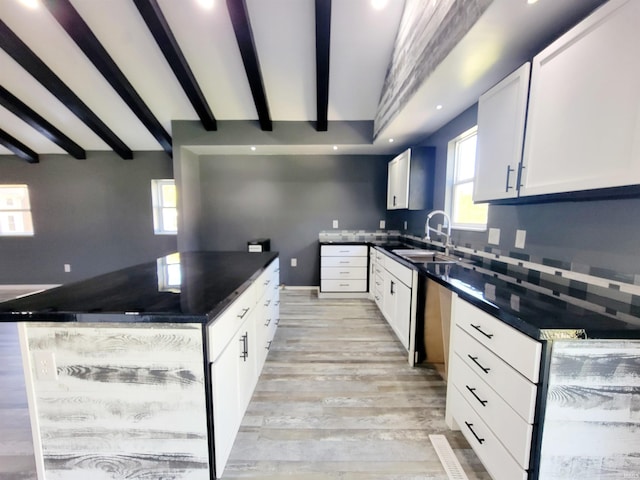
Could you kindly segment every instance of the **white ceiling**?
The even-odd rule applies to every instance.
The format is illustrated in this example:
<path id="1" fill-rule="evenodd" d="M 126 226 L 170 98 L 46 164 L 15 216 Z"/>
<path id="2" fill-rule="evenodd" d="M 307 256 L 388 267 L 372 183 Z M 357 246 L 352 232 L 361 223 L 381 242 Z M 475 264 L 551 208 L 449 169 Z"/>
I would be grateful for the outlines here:
<path id="1" fill-rule="evenodd" d="M 335 153 L 397 152 L 398 145 L 419 142 L 477 101 L 477 97 L 603 0 L 542 0 L 531 6 L 524 0 L 495 0 L 479 21 L 430 77 L 407 106 L 380 135 L 374 145 L 342 145 Z M 369 0 L 333 0 L 332 5 L 328 120 L 373 120 L 405 0 L 390 0 L 384 11 L 372 10 Z M 246 0 L 272 121 L 316 121 L 314 0 Z M 212 10 L 204 10 L 196 0 L 158 0 L 162 10 L 217 120 L 254 120 L 258 118 L 225 1 L 215 0 Z M 46 8 L 28 9 L 18 0 L 0 0 L 0 19 L 48 65 L 76 95 L 134 151 L 163 149 L 58 23 Z M 134 4 L 129 0 L 74 0 L 70 1 L 165 129 L 171 134 L 171 120 L 195 120 L 199 119 Z M 110 147 L 7 54 L 0 49 L 0 84 L 89 152 Z M 0 105 L 0 128 L 39 154 L 65 152 Z M 319 153 L 313 145 L 295 147 L 303 153 Z M 287 147 L 277 147 L 272 153 L 287 153 Z M 233 146 L 220 146 L 226 153 L 233 152 Z M 394 146 L 388 143 L 389 136 L 397 138 Z M 12 153 L 0 147 L 0 154 Z"/>

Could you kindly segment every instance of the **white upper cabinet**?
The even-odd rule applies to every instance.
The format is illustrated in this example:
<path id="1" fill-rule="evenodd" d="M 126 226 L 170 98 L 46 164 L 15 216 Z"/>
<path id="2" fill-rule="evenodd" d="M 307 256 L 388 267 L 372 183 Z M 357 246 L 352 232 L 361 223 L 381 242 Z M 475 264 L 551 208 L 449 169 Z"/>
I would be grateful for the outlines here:
<path id="1" fill-rule="evenodd" d="M 523 145 L 530 72 L 530 63 L 526 63 L 480 97 L 478 107 L 478 128 L 474 190 L 473 197 L 474 202 L 480 202 L 518 197 L 518 175 Z"/>
<path id="2" fill-rule="evenodd" d="M 414 210 L 431 208 L 433 189 L 433 177 L 435 157 L 435 149 L 431 147 L 417 147 L 405 150 L 388 163 L 387 210 L 408 209 Z"/>
<path id="3" fill-rule="evenodd" d="M 408 149 L 389 162 L 388 169 L 387 210 L 397 209 L 407 209 L 409 200 L 409 186 L 410 164 L 410 149 Z"/>
<path id="4" fill-rule="evenodd" d="M 636 49 L 640 42 L 640 0 L 611 0 L 535 57 L 533 63 L 523 162 L 521 196 L 537 195 L 640 184 L 640 59 Z"/>

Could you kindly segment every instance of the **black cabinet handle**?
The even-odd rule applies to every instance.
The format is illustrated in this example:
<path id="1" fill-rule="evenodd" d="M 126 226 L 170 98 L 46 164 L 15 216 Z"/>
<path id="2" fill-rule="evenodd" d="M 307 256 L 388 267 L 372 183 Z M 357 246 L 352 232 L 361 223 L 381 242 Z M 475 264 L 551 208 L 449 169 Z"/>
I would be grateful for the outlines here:
<path id="1" fill-rule="evenodd" d="M 395 294 L 394 288 L 394 284 L 395 285 L 393 281 L 391 281 L 390 284 L 390 293 L 391 295 Z"/>
<path id="2" fill-rule="evenodd" d="M 523 162 L 519 163 L 519 172 L 517 180 L 519 187 L 520 188 L 524 187 L 524 185 L 522 182 L 523 170 L 527 167 L 521 163 Z"/>
<path id="3" fill-rule="evenodd" d="M 493 334 L 489 334 L 487 333 L 482 330 L 481 325 L 476 325 L 470 324 L 473 328 L 486 337 L 490 339 L 494 336 Z"/>
<path id="4" fill-rule="evenodd" d="M 473 424 L 465 421 L 465 424 L 479 443 L 481 444 L 486 440 L 484 439 L 479 437 L 475 432 L 472 427 L 473 427 Z"/>
<path id="5" fill-rule="evenodd" d="M 248 332 L 244 332 L 246 333 L 240 338 L 240 343 L 241 341 L 243 345 L 243 349 L 240 357 L 241 357 L 245 363 L 248 357 Z"/>
<path id="6" fill-rule="evenodd" d="M 467 389 L 476 399 L 484 408 L 488 402 L 485 400 L 480 399 L 480 397 L 475 393 L 476 389 L 477 388 L 472 388 L 467 385 L 465 385 Z"/>
<path id="7" fill-rule="evenodd" d="M 485 373 L 488 373 L 490 370 L 490 368 L 487 368 L 481 365 L 478 361 L 478 357 L 474 357 L 469 354 L 468 353 L 468 357 Z"/>
<path id="8" fill-rule="evenodd" d="M 267 345 L 265 348 L 268 350 L 270 350 L 270 349 L 272 342 L 273 341 L 269 341 L 268 340 Z"/>
<path id="9" fill-rule="evenodd" d="M 506 186 L 505 192 L 507 192 L 512 188 L 514 188 L 509 185 L 510 176 L 511 172 L 514 172 L 515 170 L 516 169 L 512 169 L 510 165 L 507 166 Z"/>
<path id="10" fill-rule="evenodd" d="M 271 322 L 271 318 L 269 318 L 264 325 L 264 326 L 268 327 L 269 326 Z"/>
<path id="11" fill-rule="evenodd" d="M 244 318 L 250 309 L 251 308 L 244 308 L 241 314 L 238 315 L 239 318 L 242 319 Z"/>
<path id="12" fill-rule="evenodd" d="M 267 307 L 270 305 L 271 301 L 271 299 L 269 299 L 265 302 L 264 306 Z"/>

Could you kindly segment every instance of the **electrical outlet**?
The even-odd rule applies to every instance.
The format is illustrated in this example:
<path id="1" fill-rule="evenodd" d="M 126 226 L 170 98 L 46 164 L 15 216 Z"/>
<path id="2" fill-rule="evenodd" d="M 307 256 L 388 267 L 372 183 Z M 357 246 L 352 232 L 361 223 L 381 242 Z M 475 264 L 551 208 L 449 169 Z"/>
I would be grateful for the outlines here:
<path id="1" fill-rule="evenodd" d="M 57 380 L 57 368 L 56 366 L 54 352 L 50 351 L 37 351 L 33 353 L 37 379 L 45 381 L 53 381 Z"/>
<path id="2" fill-rule="evenodd" d="M 297 258 L 291 258 L 291 266 L 293 267 L 297 267 Z"/>
<path id="3" fill-rule="evenodd" d="M 333 220 L 332 224 L 333 228 L 338 228 L 339 223 L 338 220 Z"/>
<path id="4" fill-rule="evenodd" d="M 64 264 L 64 272 L 68 272 L 67 273 L 71 271 L 71 265 L 69 264 Z"/>
<path id="5" fill-rule="evenodd" d="M 517 230 L 516 233 L 515 243 L 515 247 L 518 248 L 523 249 L 525 246 L 526 235 L 526 231 L 524 230 Z"/>
<path id="6" fill-rule="evenodd" d="M 491 244 L 495 245 L 499 245 L 500 239 L 500 229 L 496 228 L 490 228 L 489 230 L 488 239 L 488 243 Z"/>
<path id="7" fill-rule="evenodd" d="M 379 225 L 380 229 L 385 229 L 386 222 L 384 221 L 386 220 L 380 220 Z"/>
<path id="8" fill-rule="evenodd" d="M 404 221 L 404 230 L 407 230 L 408 226 L 408 225 L 407 221 Z"/>

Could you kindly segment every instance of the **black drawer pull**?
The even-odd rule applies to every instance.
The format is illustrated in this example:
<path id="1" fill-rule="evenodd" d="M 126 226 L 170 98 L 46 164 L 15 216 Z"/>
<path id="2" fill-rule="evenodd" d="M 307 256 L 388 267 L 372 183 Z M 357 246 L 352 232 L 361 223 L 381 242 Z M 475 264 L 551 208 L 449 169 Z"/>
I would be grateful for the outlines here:
<path id="1" fill-rule="evenodd" d="M 476 399 L 484 408 L 488 402 L 485 400 L 480 399 L 476 393 L 475 394 L 476 388 L 472 388 L 467 385 L 465 385 L 467 389 Z"/>
<path id="2" fill-rule="evenodd" d="M 248 312 L 249 312 L 250 308 L 244 308 L 241 314 L 237 315 L 240 319 L 243 319 Z"/>
<path id="3" fill-rule="evenodd" d="M 269 318 L 264 325 L 264 326 L 268 327 L 270 325 L 271 321 L 271 319 Z"/>
<path id="4" fill-rule="evenodd" d="M 271 301 L 271 299 L 269 299 L 265 302 L 264 306 L 267 307 L 270 305 Z"/>
<path id="5" fill-rule="evenodd" d="M 474 357 L 469 354 L 468 353 L 468 357 L 485 373 L 488 373 L 490 370 L 490 368 L 487 368 L 481 365 L 478 361 L 478 357 Z"/>
<path id="6" fill-rule="evenodd" d="M 272 342 L 273 341 L 269 341 L 268 340 L 267 345 L 265 348 L 268 350 L 270 350 L 270 349 Z"/>
<path id="7" fill-rule="evenodd" d="M 471 432 L 479 443 L 482 444 L 485 440 L 485 439 L 478 437 L 478 436 L 473 429 L 473 424 L 465 421 L 465 424 L 467 427 Z"/>
<path id="8" fill-rule="evenodd" d="M 477 325 L 469 324 L 480 333 L 486 337 L 490 339 L 493 337 L 493 334 L 489 334 L 485 332 L 482 330 L 480 325 Z"/>

